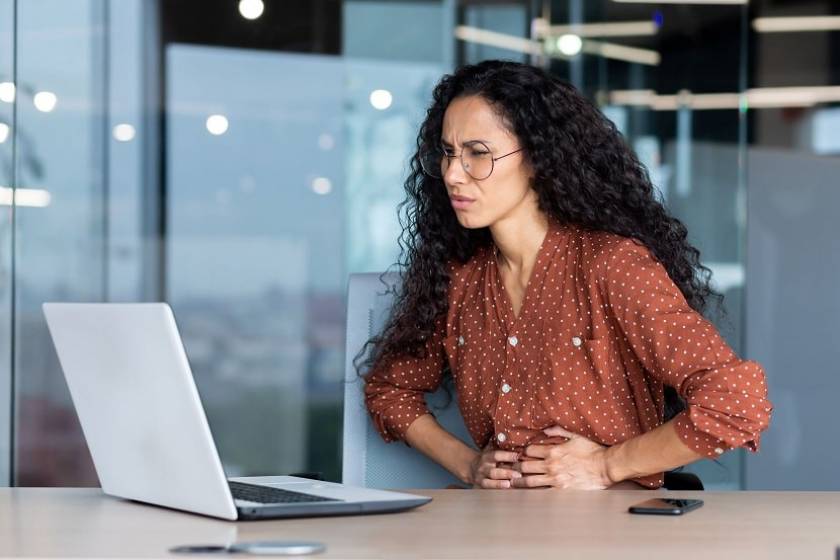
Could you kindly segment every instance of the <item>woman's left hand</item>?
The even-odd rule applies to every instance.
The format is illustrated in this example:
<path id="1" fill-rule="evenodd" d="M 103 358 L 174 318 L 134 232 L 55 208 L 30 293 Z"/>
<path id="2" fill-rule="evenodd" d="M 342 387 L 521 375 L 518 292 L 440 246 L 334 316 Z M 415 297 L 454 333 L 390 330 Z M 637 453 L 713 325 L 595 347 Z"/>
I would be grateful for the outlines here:
<path id="1" fill-rule="evenodd" d="M 550 487 L 569 489 L 584 489 L 589 490 L 604 489 L 615 483 L 609 479 L 606 462 L 606 447 L 584 437 L 570 432 L 556 425 L 543 431 L 549 436 L 565 436 L 569 441 L 556 445 L 529 445 L 524 454 L 532 459 L 515 463 L 514 468 L 522 473 L 523 477 L 512 480 L 512 487 L 517 488 Z"/>

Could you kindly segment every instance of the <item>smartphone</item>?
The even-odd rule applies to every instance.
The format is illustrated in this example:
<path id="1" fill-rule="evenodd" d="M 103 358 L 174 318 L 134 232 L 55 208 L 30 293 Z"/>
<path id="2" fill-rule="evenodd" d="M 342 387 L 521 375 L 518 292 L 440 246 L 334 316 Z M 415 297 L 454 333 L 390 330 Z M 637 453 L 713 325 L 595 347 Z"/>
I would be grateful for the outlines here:
<path id="1" fill-rule="evenodd" d="M 703 505 L 703 500 L 692 499 L 658 498 L 649 500 L 630 506 L 628 512 L 635 514 L 676 515 L 680 515 L 698 508 Z"/>

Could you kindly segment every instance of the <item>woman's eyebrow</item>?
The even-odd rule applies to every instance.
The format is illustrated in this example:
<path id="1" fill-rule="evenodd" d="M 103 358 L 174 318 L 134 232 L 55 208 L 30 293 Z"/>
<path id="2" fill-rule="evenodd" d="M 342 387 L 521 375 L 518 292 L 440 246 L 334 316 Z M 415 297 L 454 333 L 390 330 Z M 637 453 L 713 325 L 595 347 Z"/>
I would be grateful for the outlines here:
<path id="1" fill-rule="evenodd" d="M 470 139 L 462 142 L 461 146 L 468 146 L 472 144 L 478 143 L 482 143 L 489 146 L 493 144 L 491 141 L 482 139 Z M 453 145 L 447 141 L 443 139 L 441 141 L 444 146 L 450 147 Z"/>

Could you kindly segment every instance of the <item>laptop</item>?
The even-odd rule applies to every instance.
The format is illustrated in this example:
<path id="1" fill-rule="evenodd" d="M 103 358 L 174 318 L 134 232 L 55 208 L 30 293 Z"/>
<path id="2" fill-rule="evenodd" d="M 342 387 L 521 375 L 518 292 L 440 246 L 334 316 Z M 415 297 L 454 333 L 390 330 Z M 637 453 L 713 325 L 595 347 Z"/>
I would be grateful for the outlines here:
<path id="1" fill-rule="evenodd" d="M 415 508 L 431 501 L 430 497 L 351 486 L 290 476 L 275 476 L 227 478 L 213 440 L 171 308 L 166 303 L 44 303 L 43 310 L 104 494 L 229 520 L 237 520 L 398 512 Z M 276 430 L 276 437 L 282 437 L 282 430 Z"/>

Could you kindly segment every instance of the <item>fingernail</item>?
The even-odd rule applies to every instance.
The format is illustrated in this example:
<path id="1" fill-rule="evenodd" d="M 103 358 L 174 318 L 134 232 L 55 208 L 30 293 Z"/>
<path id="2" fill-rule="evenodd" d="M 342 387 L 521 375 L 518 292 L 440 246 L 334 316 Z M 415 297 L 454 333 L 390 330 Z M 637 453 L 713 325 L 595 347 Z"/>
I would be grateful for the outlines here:
<path id="1" fill-rule="evenodd" d="M 508 488 L 510 487 L 510 483 L 507 481 L 502 481 L 502 485 L 501 483 L 502 488 Z"/>
<path id="2" fill-rule="evenodd" d="M 514 471 L 513 476 L 514 474 L 514 478 L 521 478 L 522 474 L 518 472 Z"/>

